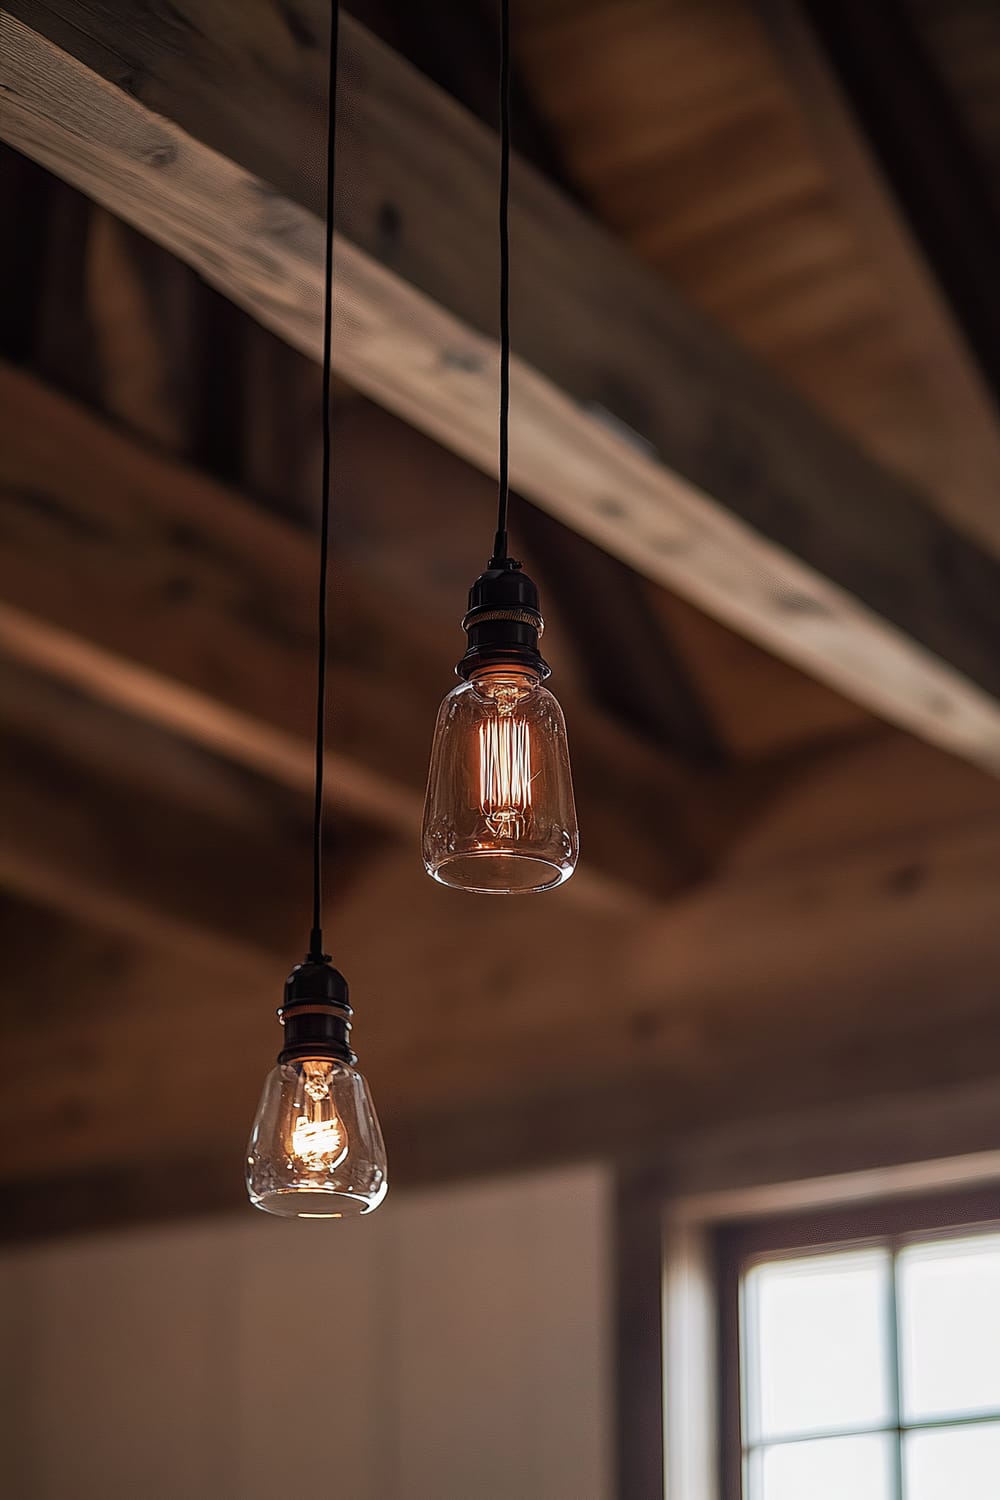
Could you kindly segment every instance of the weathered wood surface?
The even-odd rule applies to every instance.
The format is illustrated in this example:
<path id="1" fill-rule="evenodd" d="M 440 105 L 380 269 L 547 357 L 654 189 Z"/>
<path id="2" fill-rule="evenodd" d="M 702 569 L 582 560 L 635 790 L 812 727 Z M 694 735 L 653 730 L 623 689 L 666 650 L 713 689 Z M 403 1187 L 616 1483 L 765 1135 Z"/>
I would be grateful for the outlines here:
<path id="1" fill-rule="evenodd" d="M 768 31 L 774 14 L 800 24 L 804 7 L 787 0 L 670 0 L 622 5 L 620 0 L 533 0 L 515 17 L 516 57 L 544 124 L 559 150 L 564 172 L 598 218 L 636 254 L 808 401 L 870 457 L 933 498 L 935 508 L 966 525 L 996 554 L 1000 553 L 1000 525 L 994 501 L 1000 482 L 1000 421 L 968 352 L 956 347 L 954 319 L 915 262 L 902 219 L 854 122 L 838 114 L 841 106 L 792 45 L 786 27 Z M 932 0 L 976 55 L 959 99 L 990 96 L 991 26 L 978 0 Z M 892 49 L 875 62 L 885 72 L 899 62 Z"/>
<path id="2" fill-rule="evenodd" d="M 835 198 L 857 227 L 859 241 L 879 276 L 934 405 L 929 416 L 954 436 L 929 455 L 920 448 L 927 422 L 909 421 L 909 434 L 900 434 L 897 463 L 903 465 L 907 437 L 913 452 L 913 474 L 934 493 L 935 505 L 995 552 L 1000 548 L 1000 531 L 994 499 L 1000 470 L 1000 424 L 997 401 L 928 252 L 902 206 L 876 140 L 866 135 L 864 124 L 815 23 L 795 0 L 755 0 L 755 7 L 774 44 L 787 83 L 799 105 L 819 157 L 827 169 Z M 892 71 L 905 66 L 905 58 L 894 48 L 891 59 Z"/>
<path id="3" fill-rule="evenodd" d="M 514 194 L 516 339 L 513 480 L 524 493 L 625 561 L 885 716 L 993 770 L 1000 764 L 996 602 L 999 567 L 888 476 L 874 468 L 532 172 L 519 169 Z M 162 241 L 276 331 L 312 355 L 320 348 L 320 228 L 315 216 L 321 131 L 322 8 L 310 2 L 289 16 L 262 2 L 246 8 L 237 29 L 206 6 L 149 13 L 123 36 L 114 7 L 20 2 L 3 21 L 3 136 Z M 495 464 L 494 226 L 495 142 L 485 129 L 350 22 L 344 40 L 344 122 L 336 357 L 343 376 L 487 471 Z"/>
<path id="4" fill-rule="evenodd" d="M 4 545 L 0 552 L 0 650 L 17 661 L 301 793 L 312 787 L 315 658 L 314 545 L 307 531 L 129 438 L 24 374 L 0 364 L 0 486 L 4 515 Z M 454 680 L 449 667 L 461 649 L 458 627 L 441 632 L 439 615 L 424 602 L 436 587 L 406 555 L 385 551 L 386 574 L 360 573 L 339 543 L 332 587 L 328 781 L 331 804 L 389 833 L 405 836 L 414 849 L 437 702 Z M 588 864 L 566 889 L 570 899 L 631 908 L 705 873 L 721 839 L 717 782 L 684 769 L 595 709 L 569 683 L 559 688 L 572 726 L 576 791 L 587 825 Z M 345 484 L 364 502 L 359 451 L 348 429 L 337 446 Z M 463 595 L 457 589 L 444 615 L 458 615 Z M 374 436 L 363 428 L 360 451 Z"/>
<path id="5" fill-rule="evenodd" d="M 650 918 L 581 913 L 568 903 L 474 903 L 431 886 L 406 850 L 367 860 L 335 896 L 333 928 L 357 1006 L 357 1042 L 385 1118 L 395 1170 L 409 1181 L 677 1144 L 697 1128 L 931 1087 L 970 1086 L 995 1074 L 999 1036 L 993 979 L 1000 956 L 991 902 L 1000 867 L 1000 800 L 994 783 L 918 745 L 893 737 L 832 757 L 777 802 L 732 858 L 727 875 Z M 279 958 L 248 950 L 244 966 L 168 942 L 168 934 L 110 938 L 66 920 L 45 924 L 18 901 L 0 907 L 0 950 L 13 994 L 29 962 L 49 1004 L 12 1007 L 3 1021 L 3 1044 L 14 1055 L 28 1045 L 46 1056 L 42 1072 L 15 1070 L 0 1099 L 0 1178 L 18 1181 L 48 1160 L 53 1178 L 94 1175 L 98 1182 L 199 1158 L 190 1190 L 238 1202 L 236 1163 L 261 1072 L 278 1036 L 271 1015 L 284 971 Z M 16 1128 L 30 1102 L 34 1152 L 25 1157 Z M 213 1168 L 228 1158 L 233 1182 Z"/>

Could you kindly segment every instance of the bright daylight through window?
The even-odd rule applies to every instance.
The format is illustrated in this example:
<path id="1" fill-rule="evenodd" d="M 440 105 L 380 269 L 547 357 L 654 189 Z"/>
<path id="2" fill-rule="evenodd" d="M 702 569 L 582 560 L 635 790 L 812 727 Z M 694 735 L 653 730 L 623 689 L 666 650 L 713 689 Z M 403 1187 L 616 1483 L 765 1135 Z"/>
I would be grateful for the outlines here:
<path id="1" fill-rule="evenodd" d="M 1000 1495 L 1000 1230 L 990 1230 L 772 1257 L 748 1266 L 741 1283 L 742 1421 L 745 1500 L 954 1500 L 997 1500 Z"/>

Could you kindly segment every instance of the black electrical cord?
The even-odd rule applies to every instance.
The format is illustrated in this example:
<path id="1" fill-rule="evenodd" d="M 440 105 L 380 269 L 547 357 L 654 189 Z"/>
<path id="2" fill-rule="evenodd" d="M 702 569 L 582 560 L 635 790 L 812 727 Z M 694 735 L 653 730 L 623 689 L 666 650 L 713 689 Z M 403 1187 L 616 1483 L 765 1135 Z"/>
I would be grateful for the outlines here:
<path id="1" fill-rule="evenodd" d="M 327 676 L 328 592 L 331 468 L 331 427 L 333 264 L 339 28 L 339 0 L 332 0 L 329 54 L 326 190 L 324 332 L 322 376 L 322 461 L 318 604 L 317 674 L 314 811 L 313 818 L 313 907 L 309 954 L 309 962 L 324 962 L 329 957 L 324 953 L 322 928 L 322 853 Z"/>
<path id="2" fill-rule="evenodd" d="M 491 567 L 502 567 L 507 559 L 509 482 L 508 472 L 510 377 L 510 251 L 509 218 L 511 134 L 510 127 L 510 87 L 511 61 L 509 0 L 501 0 L 500 86 L 499 90 L 500 118 L 499 243 L 500 279 L 499 314 L 500 349 L 499 462 L 498 515 Z"/>

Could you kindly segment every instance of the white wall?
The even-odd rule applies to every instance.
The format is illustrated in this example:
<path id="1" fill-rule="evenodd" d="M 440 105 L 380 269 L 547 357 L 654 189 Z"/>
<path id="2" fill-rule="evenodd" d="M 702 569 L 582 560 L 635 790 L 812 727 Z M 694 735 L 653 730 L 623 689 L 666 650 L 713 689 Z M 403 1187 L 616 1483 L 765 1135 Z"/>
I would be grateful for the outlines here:
<path id="1" fill-rule="evenodd" d="M 584 1169 L 392 1197 L 370 1221 L 290 1224 L 253 1215 L 24 1247 L 0 1256 L 0 1491 L 7 1500 L 558 1500 L 611 1500 L 610 1190 L 600 1168 Z"/>

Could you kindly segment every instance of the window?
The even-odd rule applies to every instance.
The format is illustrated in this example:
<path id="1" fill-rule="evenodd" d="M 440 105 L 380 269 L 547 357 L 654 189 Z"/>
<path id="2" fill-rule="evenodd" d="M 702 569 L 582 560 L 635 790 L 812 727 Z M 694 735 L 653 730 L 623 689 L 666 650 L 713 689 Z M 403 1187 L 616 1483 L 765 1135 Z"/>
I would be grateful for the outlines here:
<path id="1" fill-rule="evenodd" d="M 855 1215 L 833 1214 L 740 1227 L 720 1236 L 727 1470 L 723 1493 L 731 1500 L 1000 1500 L 1000 1200 L 995 1193 L 873 1207 Z"/>

